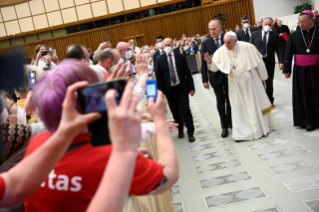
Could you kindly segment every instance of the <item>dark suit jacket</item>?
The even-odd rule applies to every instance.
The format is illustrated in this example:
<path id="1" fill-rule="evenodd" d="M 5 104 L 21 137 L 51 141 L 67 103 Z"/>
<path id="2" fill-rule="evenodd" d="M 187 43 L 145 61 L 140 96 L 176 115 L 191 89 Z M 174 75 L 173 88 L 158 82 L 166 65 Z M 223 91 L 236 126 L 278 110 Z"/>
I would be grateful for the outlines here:
<path id="1" fill-rule="evenodd" d="M 156 62 L 157 62 L 155 74 L 156 74 L 157 83 L 158 89 L 162 91 L 166 95 L 170 95 L 171 87 L 171 79 L 168 61 L 166 53 L 158 57 Z M 179 79 L 182 86 L 185 91 L 185 92 L 189 93 L 190 91 L 195 90 L 194 85 L 193 79 L 189 68 L 185 56 L 179 53 L 174 52 L 175 62 L 176 67 Z"/>
<path id="2" fill-rule="evenodd" d="M 193 46 L 193 50 L 195 54 L 199 51 L 199 49 L 197 45 L 193 45 L 192 48 Z M 191 55 L 191 48 L 189 48 L 188 51 L 188 55 Z"/>
<path id="3" fill-rule="evenodd" d="M 216 43 L 212 37 L 211 37 L 202 42 L 201 54 L 202 58 L 202 66 L 201 70 L 202 74 L 202 79 L 203 83 L 207 83 L 209 79 L 212 87 L 217 87 L 223 84 L 225 74 L 219 71 L 217 72 L 213 72 L 208 69 L 206 61 L 204 59 L 204 55 L 207 51 L 210 55 L 213 55 L 217 49 Z M 222 46 L 224 43 L 224 34 L 221 34 L 221 41 L 219 41 Z"/>
<path id="4" fill-rule="evenodd" d="M 154 70 L 156 70 L 156 62 L 157 58 L 161 55 L 159 50 L 158 50 L 153 54 L 153 58 Z"/>
<path id="5" fill-rule="evenodd" d="M 319 15 L 315 18 L 314 23 L 315 25 L 319 26 Z"/>
<path id="6" fill-rule="evenodd" d="M 236 32 L 238 40 L 240 41 L 249 42 L 248 37 L 247 39 L 246 34 L 243 29 L 240 29 L 240 30 Z M 258 28 L 252 27 L 250 27 L 251 34 L 256 31 L 258 31 Z"/>
<path id="7" fill-rule="evenodd" d="M 267 62 L 269 62 L 271 66 L 275 64 L 275 52 L 277 53 L 278 61 L 283 64 L 284 62 L 284 54 L 283 49 L 281 44 L 279 35 L 275 32 L 270 31 L 267 45 Z M 262 50 L 262 46 L 263 44 L 262 37 L 262 31 L 253 32 L 250 38 L 250 43 L 254 45 L 258 50 L 261 54 Z"/>

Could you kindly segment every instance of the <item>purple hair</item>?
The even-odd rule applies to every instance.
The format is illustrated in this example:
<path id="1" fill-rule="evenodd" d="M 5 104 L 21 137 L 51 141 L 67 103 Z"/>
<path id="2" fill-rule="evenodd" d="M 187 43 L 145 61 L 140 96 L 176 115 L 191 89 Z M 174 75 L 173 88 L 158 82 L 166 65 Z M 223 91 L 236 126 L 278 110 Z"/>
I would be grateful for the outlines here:
<path id="1" fill-rule="evenodd" d="M 40 118 L 43 121 L 46 128 L 49 132 L 54 133 L 57 129 L 59 125 L 61 119 L 62 113 L 62 104 L 64 100 L 68 86 L 80 81 L 87 81 L 90 83 L 99 82 L 99 79 L 97 75 L 86 63 L 74 60 L 65 60 L 60 64 L 52 71 L 43 73 L 40 78 L 37 82 L 34 89 L 32 99 L 33 108 L 38 108 Z"/>

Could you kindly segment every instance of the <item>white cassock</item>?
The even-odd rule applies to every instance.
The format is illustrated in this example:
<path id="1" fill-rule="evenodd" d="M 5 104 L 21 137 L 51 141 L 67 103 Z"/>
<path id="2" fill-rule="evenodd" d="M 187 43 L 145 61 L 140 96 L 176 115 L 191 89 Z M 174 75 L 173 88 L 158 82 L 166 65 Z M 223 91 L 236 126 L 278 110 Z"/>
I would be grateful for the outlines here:
<path id="1" fill-rule="evenodd" d="M 267 134 L 273 126 L 273 120 L 271 114 L 273 107 L 268 98 L 262 83 L 262 81 L 265 81 L 268 77 L 267 71 L 261 56 L 255 46 L 249 43 L 237 41 L 237 43 L 234 49 L 230 51 L 224 45 L 215 52 L 212 59 L 213 63 L 207 67 L 211 70 L 215 72 L 219 70 L 228 75 L 229 97 L 232 115 L 232 135 L 234 140 L 250 140 L 257 139 Z"/>

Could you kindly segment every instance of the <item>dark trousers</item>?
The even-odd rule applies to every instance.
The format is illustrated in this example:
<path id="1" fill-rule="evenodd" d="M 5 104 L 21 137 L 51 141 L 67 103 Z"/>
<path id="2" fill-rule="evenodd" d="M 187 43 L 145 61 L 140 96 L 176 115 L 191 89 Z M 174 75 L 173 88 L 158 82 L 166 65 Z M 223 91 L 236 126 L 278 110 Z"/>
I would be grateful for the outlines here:
<path id="1" fill-rule="evenodd" d="M 270 62 L 268 58 L 263 58 L 263 60 L 265 64 L 267 71 L 268 75 L 268 79 L 265 82 L 265 89 L 268 97 L 272 105 L 274 103 L 273 90 L 273 84 L 274 74 L 275 66 L 275 62 L 271 61 Z"/>
<path id="2" fill-rule="evenodd" d="M 228 91 L 228 80 L 225 76 L 223 82 L 221 85 L 213 87 L 212 82 L 210 82 L 212 86 L 216 97 L 217 103 L 217 108 L 220 118 L 221 125 L 222 129 L 226 129 L 228 128 L 228 124 L 231 124 L 231 108 L 229 100 Z"/>
<path id="3" fill-rule="evenodd" d="M 176 86 L 172 86 L 171 89 L 170 95 L 166 95 L 170 109 L 174 118 L 175 122 L 179 124 L 178 128 L 179 132 L 183 131 L 184 120 L 185 121 L 187 129 L 187 134 L 189 135 L 193 135 L 194 131 L 193 117 L 192 116 L 189 105 L 189 94 L 184 90 L 180 84 Z"/>

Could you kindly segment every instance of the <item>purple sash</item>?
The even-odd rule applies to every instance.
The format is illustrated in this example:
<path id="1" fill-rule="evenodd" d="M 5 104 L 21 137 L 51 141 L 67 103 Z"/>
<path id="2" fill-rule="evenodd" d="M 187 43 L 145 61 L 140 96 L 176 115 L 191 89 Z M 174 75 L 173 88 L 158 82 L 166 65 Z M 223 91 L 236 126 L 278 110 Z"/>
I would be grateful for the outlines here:
<path id="1" fill-rule="evenodd" d="M 319 54 L 317 55 L 295 55 L 295 62 L 297 66 L 318 66 L 319 64 Z"/>

